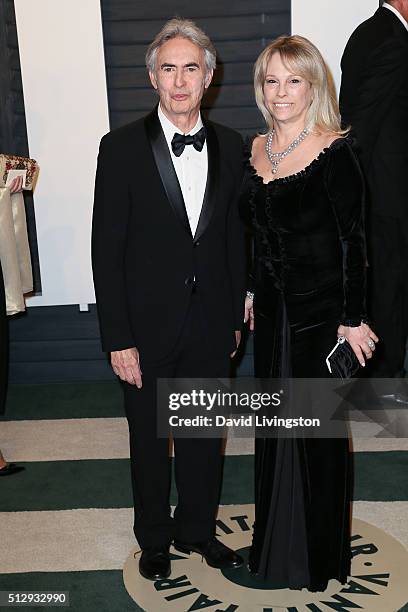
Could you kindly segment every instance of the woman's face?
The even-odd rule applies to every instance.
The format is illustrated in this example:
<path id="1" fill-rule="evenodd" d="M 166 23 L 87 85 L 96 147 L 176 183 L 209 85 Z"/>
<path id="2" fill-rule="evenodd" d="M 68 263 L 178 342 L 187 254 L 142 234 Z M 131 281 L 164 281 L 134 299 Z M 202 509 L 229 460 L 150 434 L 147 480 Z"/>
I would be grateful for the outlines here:
<path id="1" fill-rule="evenodd" d="M 277 123 L 298 123 L 305 122 L 306 115 L 312 101 L 312 88 L 310 83 L 304 78 L 298 75 L 289 72 L 283 63 L 279 53 L 275 52 L 270 59 L 267 68 L 263 88 L 265 105 Z"/>

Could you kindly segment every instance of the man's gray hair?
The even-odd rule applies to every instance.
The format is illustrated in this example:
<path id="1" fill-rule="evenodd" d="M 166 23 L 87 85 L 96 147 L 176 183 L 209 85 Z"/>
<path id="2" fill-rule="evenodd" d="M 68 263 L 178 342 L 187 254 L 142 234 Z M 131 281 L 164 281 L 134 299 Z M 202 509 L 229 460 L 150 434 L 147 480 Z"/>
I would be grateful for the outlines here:
<path id="1" fill-rule="evenodd" d="M 146 66 L 149 72 L 154 72 L 155 68 L 157 53 L 158 49 L 166 42 L 171 39 L 178 37 L 187 39 L 199 47 L 204 51 L 206 68 L 207 74 L 216 68 L 216 51 L 210 39 L 193 21 L 176 17 L 167 22 L 162 29 L 156 36 L 149 46 L 145 56 Z"/>

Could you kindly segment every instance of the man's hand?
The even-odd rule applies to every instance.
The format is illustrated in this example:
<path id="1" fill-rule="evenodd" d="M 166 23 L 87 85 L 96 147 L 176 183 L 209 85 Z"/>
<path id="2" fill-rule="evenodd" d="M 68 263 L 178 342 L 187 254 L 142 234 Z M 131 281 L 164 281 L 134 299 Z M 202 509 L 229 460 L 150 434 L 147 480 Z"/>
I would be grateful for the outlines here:
<path id="1" fill-rule="evenodd" d="M 249 320 L 249 327 L 250 331 L 254 331 L 254 317 L 253 298 L 247 296 L 245 299 L 244 316 L 244 323 L 247 323 Z"/>
<path id="2" fill-rule="evenodd" d="M 131 348 L 112 352 L 111 353 L 111 364 L 114 372 L 120 379 L 133 385 L 136 385 L 138 389 L 142 388 L 142 373 L 140 367 L 139 351 L 135 348 Z"/>
<path id="3" fill-rule="evenodd" d="M 241 331 L 239 330 L 235 330 L 236 347 L 237 347 L 235 351 L 229 355 L 232 358 L 235 356 L 241 340 Z"/>
<path id="4" fill-rule="evenodd" d="M 14 178 L 9 187 L 10 187 L 10 193 L 12 194 L 17 193 L 22 191 L 23 187 L 23 176 L 19 176 L 15 178 Z"/>

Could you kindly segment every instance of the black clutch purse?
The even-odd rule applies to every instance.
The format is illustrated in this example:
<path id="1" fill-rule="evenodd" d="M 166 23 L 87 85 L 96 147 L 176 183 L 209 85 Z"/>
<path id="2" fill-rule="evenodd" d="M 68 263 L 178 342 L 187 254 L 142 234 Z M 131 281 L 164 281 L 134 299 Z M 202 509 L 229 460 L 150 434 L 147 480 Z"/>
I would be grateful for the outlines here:
<path id="1" fill-rule="evenodd" d="M 353 377 L 361 366 L 352 348 L 344 336 L 339 336 L 335 346 L 326 358 L 326 363 L 330 373 L 335 377 L 344 379 Z"/>

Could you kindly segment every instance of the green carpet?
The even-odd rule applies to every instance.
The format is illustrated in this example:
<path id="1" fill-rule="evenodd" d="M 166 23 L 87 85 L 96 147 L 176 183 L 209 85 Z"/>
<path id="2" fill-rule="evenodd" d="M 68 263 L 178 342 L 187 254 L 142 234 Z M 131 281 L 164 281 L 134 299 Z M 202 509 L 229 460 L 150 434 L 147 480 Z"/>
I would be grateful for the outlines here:
<path id="1" fill-rule="evenodd" d="M 362 501 L 408 501 L 408 453 L 401 451 L 391 451 L 389 452 L 362 452 L 354 454 L 355 476 L 355 484 L 354 499 Z"/>
<path id="2" fill-rule="evenodd" d="M 129 464 L 128 459 L 114 459 L 110 460 L 93 460 L 22 463 L 27 469 L 11 478 L 2 478 L 0 506 L 0 511 L 55 510 L 60 510 L 76 508 L 108 508 L 131 507 L 132 503 Z M 407 453 L 397 451 L 376 453 L 372 452 L 355 453 L 355 491 L 354 500 L 359 501 L 408 501 L 408 458 Z M 225 460 L 221 504 L 253 503 L 253 456 L 226 456 Z M 176 502 L 176 494 L 173 481 L 171 500 L 172 505 Z"/>
<path id="3" fill-rule="evenodd" d="M 1 484 L 0 511 L 62 510 L 76 508 L 112 508 L 131 507 L 133 503 L 132 498 L 129 462 L 127 459 L 119 460 L 93 460 L 19 463 L 27 469 L 11 478 L 3 478 Z M 252 502 L 252 474 L 253 456 L 245 457 L 227 457 L 225 461 L 223 490 L 221 503 L 226 504 Z M 177 498 L 173 480 L 171 503 L 175 504 Z"/>
<path id="4" fill-rule="evenodd" d="M 40 385 L 14 385 L 10 387 L 8 395 L 5 415 L 0 420 L 55 419 L 113 417 L 124 416 L 122 391 L 119 384 L 115 381 L 110 382 Z"/>

